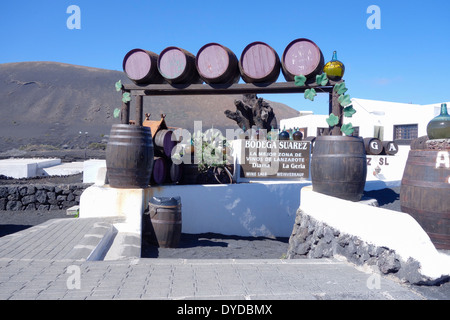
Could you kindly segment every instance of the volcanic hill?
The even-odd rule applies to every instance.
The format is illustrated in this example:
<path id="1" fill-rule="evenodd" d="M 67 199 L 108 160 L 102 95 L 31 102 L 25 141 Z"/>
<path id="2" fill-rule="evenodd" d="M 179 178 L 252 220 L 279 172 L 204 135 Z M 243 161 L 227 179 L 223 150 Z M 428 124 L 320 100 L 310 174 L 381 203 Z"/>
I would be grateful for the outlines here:
<path id="1" fill-rule="evenodd" d="M 121 107 L 121 94 L 115 90 L 114 84 L 120 79 L 123 83 L 131 83 L 123 72 L 52 62 L 20 62 L 18 63 L 0 64 L 0 153 L 13 149 L 26 148 L 32 146 L 51 146 L 55 149 L 64 150 L 83 148 L 93 143 L 106 143 L 112 124 L 121 122 L 113 116 L 114 109 Z M 194 121 L 202 120 L 203 130 L 213 127 L 222 130 L 229 128 L 238 128 L 235 122 L 225 116 L 224 111 L 228 109 L 234 111 L 234 100 L 243 98 L 238 95 L 213 95 L 209 96 L 178 96 L 144 97 L 144 113 L 151 113 L 151 120 L 160 120 L 160 114 L 166 114 L 166 122 L 168 126 L 192 130 Z M 281 103 L 269 102 L 273 109 L 278 120 L 299 115 L 297 111 Z M 132 100 L 130 118 L 134 119 L 134 105 Z"/>

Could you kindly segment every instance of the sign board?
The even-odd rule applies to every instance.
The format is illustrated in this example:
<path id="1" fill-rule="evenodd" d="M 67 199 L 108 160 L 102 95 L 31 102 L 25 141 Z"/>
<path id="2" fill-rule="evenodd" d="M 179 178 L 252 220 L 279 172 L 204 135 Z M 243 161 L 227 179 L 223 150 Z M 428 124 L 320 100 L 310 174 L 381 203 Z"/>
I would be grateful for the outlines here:
<path id="1" fill-rule="evenodd" d="M 272 140 L 243 140 L 241 146 L 241 155 L 240 159 L 241 177 L 250 178 L 272 178 L 281 179 L 292 178 L 309 179 L 311 141 Z"/>

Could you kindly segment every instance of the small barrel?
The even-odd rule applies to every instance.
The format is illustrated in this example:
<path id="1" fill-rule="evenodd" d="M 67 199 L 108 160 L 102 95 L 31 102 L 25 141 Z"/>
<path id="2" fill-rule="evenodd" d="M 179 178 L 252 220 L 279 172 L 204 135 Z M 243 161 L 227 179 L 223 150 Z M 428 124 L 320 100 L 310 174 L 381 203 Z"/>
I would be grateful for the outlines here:
<path id="1" fill-rule="evenodd" d="M 169 174 L 171 182 L 175 183 L 179 183 L 181 181 L 183 172 L 183 164 L 175 164 L 172 162 L 171 161 L 169 172 Z"/>
<path id="2" fill-rule="evenodd" d="M 314 191 L 346 200 L 355 201 L 359 201 L 363 195 L 367 172 L 366 153 L 365 154 L 363 139 L 358 137 L 328 136 L 319 136 L 315 141 L 314 153 L 311 159 L 311 178 Z"/>
<path id="3" fill-rule="evenodd" d="M 153 52 L 141 49 L 133 49 L 126 54 L 123 60 L 123 69 L 126 74 L 130 80 L 137 84 L 150 84 L 163 83 L 164 81 L 163 77 L 160 74 L 157 67 L 158 55 Z"/>
<path id="4" fill-rule="evenodd" d="M 286 47 L 281 60 L 283 74 L 287 82 L 288 81 L 294 81 L 295 76 L 303 75 L 307 78 L 312 78 L 319 74 L 321 74 L 324 66 L 324 57 L 319 47 L 311 40 L 303 38 L 300 38 L 293 41 Z"/>
<path id="5" fill-rule="evenodd" d="M 383 141 L 382 143 L 383 147 L 382 154 L 389 155 L 394 155 L 398 153 L 399 148 L 396 142 L 392 141 Z"/>
<path id="6" fill-rule="evenodd" d="M 435 151 L 411 150 L 408 155 L 401 183 L 400 196 L 400 202 L 402 211 L 411 215 L 422 227 L 427 233 L 437 249 L 450 249 L 450 166 L 449 162 L 450 154 L 450 150 Z"/>
<path id="7" fill-rule="evenodd" d="M 173 149 L 176 145 L 179 142 L 175 141 L 176 138 L 172 131 L 163 129 L 158 131 L 155 136 L 155 145 L 164 149 L 164 153 L 167 157 L 171 157 L 171 154 Z"/>
<path id="8" fill-rule="evenodd" d="M 152 137 L 150 128 L 124 124 L 113 124 L 111 130 L 109 139 L 106 150 L 106 161 L 107 173 L 110 186 L 116 188 L 146 188 L 149 184 L 151 176 L 154 158 Z"/>
<path id="9" fill-rule="evenodd" d="M 379 155 L 383 150 L 383 146 L 380 140 L 376 138 L 364 138 L 364 145 L 366 152 L 366 154 L 371 155 Z"/>
<path id="10" fill-rule="evenodd" d="M 167 177 L 168 167 L 168 162 L 165 158 L 161 157 L 155 157 L 154 162 L 152 174 L 152 182 L 158 185 L 162 184 L 166 181 Z"/>
<path id="11" fill-rule="evenodd" d="M 181 48 L 175 47 L 167 47 L 160 53 L 157 64 L 160 74 L 171 84 L 182 84 L 201 83 L 201 81 L 195 65 L 195 56 L 191 53 Z"/>
<path id="12" fill-rule="evenodd" d="M 149 229 L 146 233 L 149 242 L 159 247 L 166 248 L 177 248 L 181 239 L 182 224 L 181 197 L 151 197 L 149 204 L 149 214 L 150 222 Z"/>
<path id="13" fill-rule="evenodd" d="M 202 47 L 198 52 L 196 56 L 196 68 L 201 78 L 208 84 L 229 84 L 238 83 L 240 76 L 237 57 L 231 50 L 224 46 L 217 43 L 209 43 Z"/>
<path id="14" fill-rule="evenodd" d="M 244 49 L 241 55 L 239 63 L 239 67 L 242 79 L 247 83 L 265 83 L 274 82 L 278 79 L 280 71 L 280 60 L 278 55 L 274 49 L 265 43 L 261 42 L 253 42 Z"/>

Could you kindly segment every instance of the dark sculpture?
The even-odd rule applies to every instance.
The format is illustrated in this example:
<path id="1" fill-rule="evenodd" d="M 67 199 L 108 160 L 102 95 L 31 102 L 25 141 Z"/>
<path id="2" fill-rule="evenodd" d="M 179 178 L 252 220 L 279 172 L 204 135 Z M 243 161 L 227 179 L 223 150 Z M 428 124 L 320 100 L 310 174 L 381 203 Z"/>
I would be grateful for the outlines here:
<path id="1" fill-rule="evenodd" d="M 262 98 L 258 98 L 256 94 L 244 94 L 242 100 L 235 100 L 236 111 L 225 110 L 225 115 L 236 122 L 240 128 L 246 131 L 253 128 L 256 129 L 264 129 L 268 131 L 278 128 L 277 121 L 272 107 Z"/>

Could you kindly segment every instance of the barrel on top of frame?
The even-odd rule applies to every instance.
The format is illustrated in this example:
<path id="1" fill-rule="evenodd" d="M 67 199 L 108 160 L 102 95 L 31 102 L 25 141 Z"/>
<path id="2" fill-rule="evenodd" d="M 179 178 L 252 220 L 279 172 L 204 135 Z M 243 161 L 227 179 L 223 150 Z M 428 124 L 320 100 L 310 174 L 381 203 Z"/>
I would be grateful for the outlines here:
<path id="1" fill-rule="evenodd" d="M 303 75 L 307 78 L 312 78 L 317 75 L 322 73 L 324 65 L 324 57 L 319 47 L 311 40 L 303 38 L 299 38 L 288 44 L 283 53 L 281 62 L 283 75 L 287 81 L 294 81 L 295 76 Z"/>
<path id="2" fill-rule="evenodd" d="M 160 74 L 157 67 L 158 55 L 155 53 L 150 51 L 137 48 L 130 51 L 126 54 L 123 60 L 123 70 L 130 80 L 137 84 L 157 84 L 165 82 L 163 78 Z"/>
<path id="3" fill-rule="evenodd" d="M 171 84 L 185 84 L 200 83 L 202 82 L 197 71 L 195 64 L 195 56 L 187 50 L 180 48 L 171 46 L 166 48 L 160 53 L 157 64 L 159 72 L 165 79 L 165 80 Z"/>
<path id="4" fill-rule="evenodd" d="M 206 83 L 213 84 L 230 84 L 237 83 L 240 78 L 240 74 L 238 64 L 238 60 L 236 56 L 229 48 L 217 43 L 210 43 L 203 46 L 198 52 L 196 56 L 196 67 L 200 76 Z"/>
<path id="5" fill-rule="evenodd" d="M 278 78 L 281 66 L 279 57 L 276 51 L 266 43 L 257 41 L 246 46 L 241 55 L 239 62 L 239 67 L 242 79 L 247 83 L 264 83 L 275 82 Z"/>

